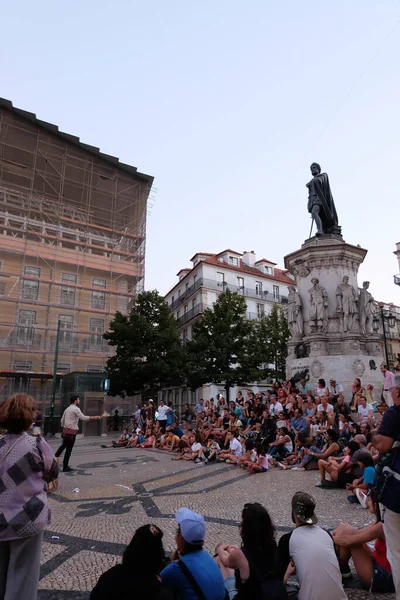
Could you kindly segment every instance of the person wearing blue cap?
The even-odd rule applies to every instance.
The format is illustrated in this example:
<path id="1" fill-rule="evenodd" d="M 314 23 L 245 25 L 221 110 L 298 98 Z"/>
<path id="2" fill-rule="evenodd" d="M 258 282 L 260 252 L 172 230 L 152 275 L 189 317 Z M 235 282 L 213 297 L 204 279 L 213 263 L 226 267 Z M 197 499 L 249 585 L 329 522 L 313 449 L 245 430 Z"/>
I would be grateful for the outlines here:
<path id="1" fill-rule="evenodd" d="M 175 516 L 178 526 L 176 537 L 177 547 L 173 555 L 173 560 L 160 574 L 162 583 L 182 600 L 225 600 L 226 594 L 223 577 L 217 564 L 214 560 L 203 548 L 206 529 L 204 517 L 186 508 L 182 508 L 177 511 Z"/>

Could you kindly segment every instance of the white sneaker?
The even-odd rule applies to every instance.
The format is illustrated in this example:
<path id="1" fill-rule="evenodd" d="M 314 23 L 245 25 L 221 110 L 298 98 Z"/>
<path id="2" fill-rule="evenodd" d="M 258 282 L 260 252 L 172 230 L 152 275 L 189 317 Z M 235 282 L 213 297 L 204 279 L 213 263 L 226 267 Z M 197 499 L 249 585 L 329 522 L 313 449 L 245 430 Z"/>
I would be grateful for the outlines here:
<path id="1" fill-rule="evenodd" d="M 294 467 L 290 470 L 301 471 L 305 471 L 305 468 L 299 467 Z"/>
<path id="2" fill-rule="evenodd" d="M 362 508 L 367 509 L 367 496 L 362 490 L 357 488 L 355 491 L 356 492 L 356 496 Z"/>

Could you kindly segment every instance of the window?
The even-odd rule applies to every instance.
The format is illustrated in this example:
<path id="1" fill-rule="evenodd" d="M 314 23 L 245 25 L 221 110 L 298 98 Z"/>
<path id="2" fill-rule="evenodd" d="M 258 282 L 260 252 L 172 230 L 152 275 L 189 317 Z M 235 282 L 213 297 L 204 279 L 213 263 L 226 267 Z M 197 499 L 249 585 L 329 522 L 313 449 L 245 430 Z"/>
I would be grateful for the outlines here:
<path id="1" fill-rule="evenodd" d="M 22 299 L 31 300 L 37 300 L 39 295 L 39 281 L 29 280 L 24 279 L 22 282 L 22 288 L 21 295 Z M 24 275 L 34 277 L 40 277 L 40 268 L 32 267 L 25 267 L 24 271 Z"/>
<path id="2" fill-rule="evenodd" d="M 224 287 L 225 280 L 224 275 L 225 274 L 221 272 L 217 272 L 217 283 L 218 287 Z"/>
<path id="3" fill-rule="evenodd" d="M 193 278 L 194 285 L 196 282 L 197 278 L 197 274 L 195 274 Z"/>
<path id="4" fill-rule="evenodd" d="M 176 316 L 177 319 L 181 318 L 180 317 L 180 310 L 178 310 Z"/>
<path id="5" fill-rule="evenodd" d="M 181 290 L 179 287 L 178 292 L 178 297 L 182 296 L 181 295 Z"/>
<path id="6" fill-rule="evenodd" d="M 102 365 L 87 365 L 86 370 L 87 372 L 94 373 L 102 373 L 104 370 Z"/>
<path id="7" fill-rule="evenodd" d="M 269 266 L 265 266 L 264 269 L 266 274 L 268 274 L 273 275 L 273 268 Z"/>
<path id="8" fill-rule="evenodd" d="M 263 316 L 264 316 L 265 313 L 264 304 L 257 304 L 257 315 L 259 318 Z"/>
<path id="9" fill-rule="evenodd" d="M 57 373 L 63 373 L 65 374 L 70 372 L 70 364 L 68 363 L 57 363 Z"/>
<path id="10" fill-rule="evenodd" d="M 262 282 L 258 281 L 255 282 L 256 291 L 256 295 L 262 295 Z"/>
<path id="11" fill-rule="evenodd" d="M 188 306 L 186 304 L 184 307 L 184 314 L 188 313 L 187 312 L 187 310 Z"/>
<path id="12" fill-rule="evenodd" d="M 5 282 L 0 280 L 0 296 L 5 295 Z"/>
<path id="13" fill-rule="evenodd" d="M 195 297 L 192 301 L 192 310 L 195 308 L 197 299 Z"/>
<path id="14" fill-rule="evenodd" d="M 60 346 L 64 346 L 70 347 L 72 342 L 72 335 L 73 329 L 74 323 L 73 325 L 74 317 L 71 315 L 59 315 L 60 327 L 60 331 L 59 342 Z"/>
<path id="15" fill-rule="evenodd" d="M 182 336 L 182 340 L 183 344 L 186 344 L 188 337 L 188 333 L 186 329 L 184 331 L 183 329 Z"/>
<path id="16" fill-rule="evenodd" d="M 105 309 L 105 303 L 106 296 L 105 292 L 101 291 L 93 291 L 91 297 L 91 307 L 99 309 Z M 92 283 L 93 286 L 105 289 L 107 287 L 107 283 L 105 279 L 93 278 Z"/>
<path id="17" fill-rule="evenodd" d="M 236 257 L 229 256 L 228 261 L 229 264 L 234 266 L 238 266 L 238 258 Z"/>
<path id="18" fill-rule="evenodd" d="M 279 300 L 280 293 L 279 292 L 279 286 L 275 285 L 273 287 L 273 295 L 274 299 Z"/>
<path id="19" fill-rule="evenodd" d="M 188 281 L 185 286 L 186 292 L 188 289 L 189 285 Z"/>
<path id="20" fill-rule="evenodd" d="M 15 361 L 13 364 L 13 370 L 17 371 L 21 371 L 25 372 L 33 370 L 32 369 L 32 362 L 28 361 Z"/>
<path id="21" fill-rule="evenodd" d="M 104 320 L 104 319 L 90 318 L 89 327 L 90 332 L 94 332 L 89 335 L 89 346 L 95 349 L 104 347 L 103 346 Z"/>
<path id="22" fill-rule="evenodd" d="M 36 318 L 36 311 L 24 310 L 20 310 L 18 315 L 17 338 L 17 343 L 21 343 L 24 344 L 33 342 L 34 337 Z"/>
<path id="23" fill-rule="evenodd" d="M 60 304 L 64 304 L 74 306 L 76 297 L 76 287 L 71 287 L 67 285 L 62 285 L 60 293 Z M 77 276 L 74 274 L 66 273 L 62 273 L 62 281 L 66 283 L 72 283 L 77 284 Z"/>
<path id="24" fill-rule="evenodd" d="M 237 285 L 239 290 L 243 290 L 244 288 L 244 278 L 242 277 L 237 277 Z"/>
<path id="25" fill-rule="evenodd" d="M 171 299 L 171 304 L 173 304 L 175 299 L 175 298 L 173 295 Z"/>

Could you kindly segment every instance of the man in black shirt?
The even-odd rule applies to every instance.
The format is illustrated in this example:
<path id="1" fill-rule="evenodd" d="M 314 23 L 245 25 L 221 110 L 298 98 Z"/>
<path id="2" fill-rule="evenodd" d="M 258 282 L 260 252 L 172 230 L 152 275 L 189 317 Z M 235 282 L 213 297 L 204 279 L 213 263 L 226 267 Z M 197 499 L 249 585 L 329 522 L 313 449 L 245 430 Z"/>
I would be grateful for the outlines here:
<path id="1" fill-rule="evenodd" d="M 400 494 L 395 491 L 399 488 L 400 472 L 400 374 L 395 374 L 392 379 L 392 388 L 391 390 L 393 405 L 385 411 L 382 421 L 377 434 L 373 439 L 374 445 L 381 454 L 390 453 L 392 458 L 390 462 L 390 466 L 392 474 L 386 485 L 387 488 L 382 495 L 382 518 L 387 547 L 387 557 L 391 566 L 394 584 L 396 589 L 396 597 L 400 597 Z M 390 502 L 390 508 L 387 506 Z"/>

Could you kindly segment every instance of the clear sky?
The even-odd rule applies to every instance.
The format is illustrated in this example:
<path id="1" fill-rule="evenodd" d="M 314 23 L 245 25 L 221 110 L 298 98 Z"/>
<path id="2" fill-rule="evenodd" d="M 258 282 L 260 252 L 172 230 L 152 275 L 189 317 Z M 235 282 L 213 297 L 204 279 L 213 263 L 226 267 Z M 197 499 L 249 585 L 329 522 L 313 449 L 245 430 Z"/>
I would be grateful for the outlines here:
<path id="1" fill-rule="evenodd" d="M 145 0 L 45 0 L 37 1 L 2 2 L 0 13 L 2 26 L 0 95 L 66 131 L 155 177 L 156 197 L 148 222 L 146 286 L 164 293 L 175 283 L 177 270 L 189 265 L 189 259 L 196 251 L 217 252 L 229 247 L 238 251 L 251 250 L 283 267 L 283 255 L 297 249 L 309 235 L 310 219 L 306 209 L 310 162 L 317 161 L 328 174 L 345 240 L 370 250 L 359 274 L 359 284 L 368 277 L 374 297 L 400 305 L 400 289 L 392 283 L 399 266 L 393 252 L 399 239 L 400 79 L 400 3 L 394 0 L 318 0 Z"/>

